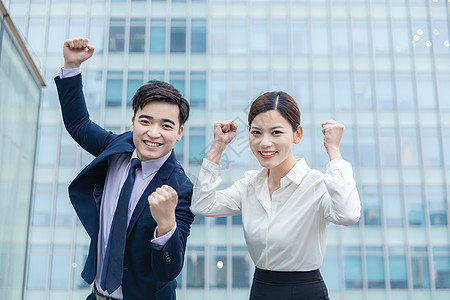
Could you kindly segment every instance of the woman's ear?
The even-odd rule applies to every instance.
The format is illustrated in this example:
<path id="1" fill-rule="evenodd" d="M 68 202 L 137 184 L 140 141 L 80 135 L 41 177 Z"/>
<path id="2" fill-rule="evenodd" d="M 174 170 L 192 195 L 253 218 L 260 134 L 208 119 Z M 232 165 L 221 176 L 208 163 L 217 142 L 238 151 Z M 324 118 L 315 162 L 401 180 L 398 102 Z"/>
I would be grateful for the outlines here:
<path id="1" fill-rule="evenodd" d="M 303 136 L 303 127 L 300 125 L 299 125 L 294 133 L 294 144 L 298 144 L 302 138 Z"/>

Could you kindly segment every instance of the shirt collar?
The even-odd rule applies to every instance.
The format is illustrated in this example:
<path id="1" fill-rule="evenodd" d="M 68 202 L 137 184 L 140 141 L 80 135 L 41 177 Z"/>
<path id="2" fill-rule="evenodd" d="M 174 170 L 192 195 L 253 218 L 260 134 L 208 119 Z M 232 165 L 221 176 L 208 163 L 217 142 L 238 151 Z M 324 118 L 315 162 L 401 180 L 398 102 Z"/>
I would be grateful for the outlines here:
<path id="1" fill-rule="evenodd" d="M 298 185 L 299 185 L 302 180 L 310 169 L 309 165 L 306 162 L 304 158 L 296 159 L 296 163 L 292 169 L 286 174 L 286 176 L 281 179 L 282 182 L 288 180 L 293 182 Z M 264 183 L 267 179 L 268 173 L 268 168 L 264 168 L 259 171 L 257 175 L 252 178 L 248 183 L 257 186 L 255 185 L 260 185 Z"/>
<path id="2" fill-rule="evenodd" d="M 142 166 L 142 175 L 143 179 L 147 178 L 149 176 L 154 174 L 158 171 L 168 158 L 171 154 L 173 150 L 167 154 L 159 158 L 150 160 L 144 161 L 141 162 Z M 129 161 L 134 158 L 138 158 L 135 148 Z"/>

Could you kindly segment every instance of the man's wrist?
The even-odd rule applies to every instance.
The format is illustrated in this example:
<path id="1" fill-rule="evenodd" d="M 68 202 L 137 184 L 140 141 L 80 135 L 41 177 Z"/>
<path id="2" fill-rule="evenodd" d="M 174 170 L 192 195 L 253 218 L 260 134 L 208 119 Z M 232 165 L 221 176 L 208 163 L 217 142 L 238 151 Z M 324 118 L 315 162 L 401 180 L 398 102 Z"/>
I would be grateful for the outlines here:
<path id="1" fill-rule="evenodd" d="M 167 222 L 161 222 L 161 224 L 157 224 L 157 228 L 156 237 L 160 237 L 166 234 L 172 230 L 176 223 L 175 219 L 172 220 Z"/>
<path id="2" fill-rule="evenodd" d="M 72 69 L 79 68 L 81 67 L 81 63 L 72 63 L 64 62 L 64 64 L 63 68 L 66 69 Z"/>

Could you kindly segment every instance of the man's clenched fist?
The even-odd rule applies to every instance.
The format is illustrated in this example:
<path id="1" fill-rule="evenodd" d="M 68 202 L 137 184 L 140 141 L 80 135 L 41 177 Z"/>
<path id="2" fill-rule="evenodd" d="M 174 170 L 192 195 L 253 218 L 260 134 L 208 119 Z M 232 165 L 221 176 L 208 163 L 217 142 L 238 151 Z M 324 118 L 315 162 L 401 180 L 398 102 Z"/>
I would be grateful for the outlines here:
<path id="1" fill-rule="evenodd" d="M 171 230 L 176 224 L 175 213 L 175 209 L 177 205 L 178 201 L 178 196 L 176 191 L 171 187 L 167 185 L 163 185 L 155 190 L 148 198 L 149 205 L 151 213 L 153 217 L 157 223 L 157 237 L 161 236 L 165 234 Z"/>

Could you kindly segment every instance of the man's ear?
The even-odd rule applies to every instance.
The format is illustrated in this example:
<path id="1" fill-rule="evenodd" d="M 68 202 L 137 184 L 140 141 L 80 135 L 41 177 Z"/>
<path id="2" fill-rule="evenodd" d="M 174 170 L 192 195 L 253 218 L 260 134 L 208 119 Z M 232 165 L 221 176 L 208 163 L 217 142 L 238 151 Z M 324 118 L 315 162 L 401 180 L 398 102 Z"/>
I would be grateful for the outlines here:
<path id="1" fill-rule="evenodd" d="M 297 129 L 294 133 L 294 144 L 298 144 L 301 140 L 303 136 L 303 128 L 300 124 L 297 128 Z"/>
<path id="2" fill-rule="evenodd" d="M 177 137 L 176 141 L 180 141 L 182 137 L 182 134 L 184 130 L 184 126 L 182 125 L 181 125 L 178 133 L 178 137 Z"/>
<path id="3" fill-rule="evenodd" d="M 132 125 L 130 127 L 130 131 L 133 132 L 134 130 L 134 122 L 135 118 L 133 115 L 132 120 Z"/>

